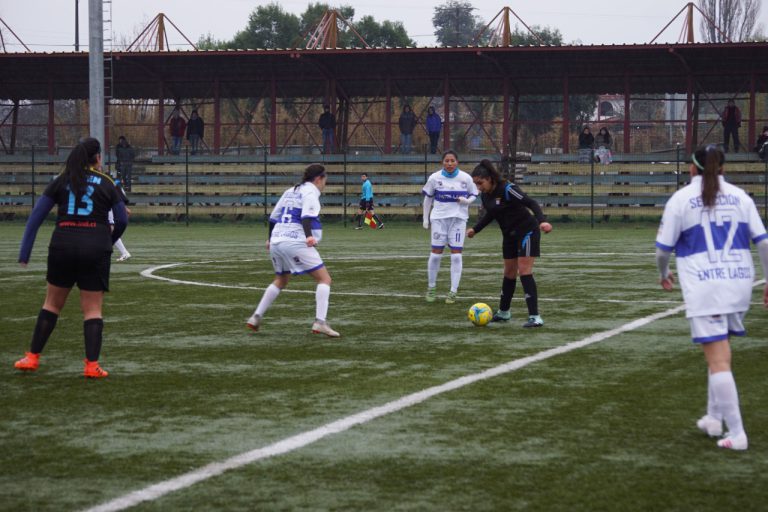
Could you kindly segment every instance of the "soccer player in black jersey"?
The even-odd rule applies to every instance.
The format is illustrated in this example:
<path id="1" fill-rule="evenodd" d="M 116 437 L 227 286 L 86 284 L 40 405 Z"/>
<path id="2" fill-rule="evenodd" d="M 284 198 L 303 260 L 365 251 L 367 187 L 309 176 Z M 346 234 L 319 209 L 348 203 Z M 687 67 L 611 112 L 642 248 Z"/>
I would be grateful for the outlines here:
<path id="1" fill-rule="evenodd" d="M 30 215 L 23 237 L 18 261 L 24 268 L 28 264 L 38 229 L 52 208 L 58 206 L 56 225 L 50 241 L 47 264 L 47 290 L 44 304 L 38 316 L 29 350 L 24 357 L 15 363 L 16 368 L 23 371 L 34 371 L 38 368 L 40 355 L 55 327 L 59 315 L 73 286 L 77 284 L 80 290 L 80 304 L 84 315 L 85 361 L 84 375 L 88 378 L 102 378 L 109 374 L 99 366 L 98 359 L 101 348 L 103 327 L 102 312 L 103 297 L 109 286 L 110 262 L 113 242 L 120 238 L 127 225 L 127 213 L 122 197 L 111 178 L 101 171 L 101 150 L 99 140 L 87 138 L 74 147 L 67 159 L 64 171 L 49 184 Z M 111 229 L 107 219 L 110 209 L 114 214 L 115 226 Z"/>
<path id="2" fill-rule="evenodd" d="M 511 320 L 510 307 L 516 284 L 518 274 L 524 291 L 529 317 L 522 327 L 539 327 L 543 325 L 543 320 L 539 314 L 537 289 L 533 274 L 534 259 L 540 255 L 540 232 L 549 233 L 552 229 L 538 203 L 527 195 L 516 185 L 503 179 L 490 161 L 485 159 L 471 173 L 473 181 L 481 193 L 480 197 L 486 214 L 473 227 L 467 230 L 467 237 L 472 238 L 495 219 L 503 234 L 502 248 L 504 263 L 504 275 L 499 307 L 492 320 L 496 322 Z"/>

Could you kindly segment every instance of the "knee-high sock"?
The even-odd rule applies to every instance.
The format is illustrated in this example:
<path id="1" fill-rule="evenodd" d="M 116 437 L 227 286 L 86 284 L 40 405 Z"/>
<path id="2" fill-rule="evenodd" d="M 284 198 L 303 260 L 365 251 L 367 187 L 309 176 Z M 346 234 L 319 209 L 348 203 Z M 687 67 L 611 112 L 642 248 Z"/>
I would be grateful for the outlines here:
<path id="1" fill-rule="evenodd" d="M 270 284 L 265 291 L 264 294 L 255 311 L 254 314 L 260 316 L 258 317 L 263 317 L 266 312 L 271 305 L 280 293 L 281 289 L 274 284 Z"/>
<path id="2" fill-rule="evenodd" d="M 718 420 L 722 420 L 722 415 L 718 409 L 717 406 L 714 393 L 712 384 L 710 379 L 708 377 L 708 392 L 707 411 L 707 415 Z M 708 376 L 711 377 L 711 374 Z"/>
<path id="3" fill-rule="evenodd" d="M 711 374 L 709 378 L 710 386 L 712 387 L 716 402 L 716 406 L 726 423 L 729 433 L 735 435 L 741 434 L 744 430 L 740 411 L 738 394 L 734 378 L 731 371 Z"/>
<path id="4" fill-rule="evenodd" d="M 507 311 L 510 309 L 511 301 L 515 293 L 516 285 L 517 280 L 513 278 L 512 279 L 505 277 L 503 279 L 501 295 L 500 294 L 499 310 L 503 311 Z"/>
<path id="5" fill-rule="evenodd" d="M 330 285 L 322 283 L 319 283 L 316 288 L 316 320 L 321 321 L 326 321 L 327 312 L 329 307 Z"/>
<path id="6" fill-rule="evenodd" d="M 361 214 L 359 214 L 356 216 L 358 228 L 362 226 L 363 219 L 365 217 Z"/>
<path id="7" fill-rule="evenodd" d="M 382 223 L 382 222 L 378 215 L 374 213 L 373 218 L 377 225 L 381 225 Z"/>
<path id="8" fill-rule="evenodd" d="M 103 318 L 92 318 L 94 319 L 85 320 L 83 324 L 86 360 L 90 361 L 98 361 L 102 344 L 103 322 Z"/>
<path id="9" fill-rule="evenodd" d="M 525 298 L 529 313 L 529 315 L 538 315 L 538 300 L 536 283 L 533 275 L 521 275 L 520 280 L 525 294 Z"/>
<path id="10" fill-rule="evenodd" d="M 428 288 L 434 288 L 436 285 L 437 276 L 440 268 L 442 253 L 440 254 L 431 253 L 428 262 Z"/>
<path id="11" fill-rule="evenodd" d="M 450 291 L 457 292 L 460 283 L 463 267 L 463 261 L 461 253 L 451 253 L 451 286 Z"/>
<path id="12" fill-rule="evenodd" d="M 129 254 L 129 253 L 121 239 L 119 239 L 114 243 L 114 247 L 116 247 L 122 256 L 125 256 Z"/>
<path id="13" fill-rule="evenodd" d="M 30 352 L 37 354 L 41 353 L 56 325 L 57 321 L 59 315 L 44 309 L 41 309 L 38 315 L 30 347 Z"/>

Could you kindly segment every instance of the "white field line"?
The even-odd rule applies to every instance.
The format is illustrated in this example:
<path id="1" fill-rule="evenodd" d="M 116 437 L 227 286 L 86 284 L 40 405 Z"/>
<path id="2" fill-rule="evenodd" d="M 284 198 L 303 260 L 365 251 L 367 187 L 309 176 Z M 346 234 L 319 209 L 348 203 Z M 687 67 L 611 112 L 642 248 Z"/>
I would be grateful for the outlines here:
<path id="1" fill-rule="evenodd" d="M 343 418 L 263 447 L 239 454 L 223 461 L 211 463 L 200 468 L 130 493 L 86 510 L 85 512 L 112 512 L 126 509 L 147 501 L 152 501 L 172 492 L 184 489 L 197 483 L 217 476 L 227 471 L 240 468 L 260 460 L 285 454 L 312 444 L 329 436 L 341 433 L 352 428 L 423 402 L 435 396 L 467 386 L 471 384 L 518 370 L 536 362 L 542 361 L 604 340 L 617 335 L 637 329 L 655 321 L 678 313 L 685 309 L 683 304 L 667 310 L 638 319 L 613 329 L 597 333 L 580 340 L 540 352 L 530 356 L 508 362 L 481 372 L 461 377 L 443 384 L 425 389 L 390 402 Z"/>
<path id="2" fill-rule="evenodd" d="M 232 263 L 232 261 L 227 262 L 219 261 L 201 261 L 197 262 L 173 263 L 147 268 L 139 273 L 143 277 L 163 281 L 175 284 L 198 286 L 229 289 L 264 291 L 267 287 L 260 287 L 237 285 L 232 285 L 176 279 L 156 275 L 155 272 L 185 265 L 198 265 L 214 263 Z M 424 294 L 405 294 L 393 293 L 379 294 L 367 292 L 342 292 L 334 291 L 333 296 L 348 296 L 371 297 L 379 296 L 422 299 Z M 614 303 L 629 303 L 666 304 L 678 304 L 681 300 L 644 300 L 646 301 L 611 299 L 594 299 L 593 302 Z M 315 290 L 299 290 L 286 288 L 280 293 L 315 294 Z M 571 302 L 573 299 L 553 298 L 545 298 L 539 297 L 539 302 Z M 479 300 L 489 300 L 497 298 L 497 295 L 492 297 L 473 297 Z M 470 298 L 466 296 L 459 296 L 460 300 Z M 241 261 L 257 261 L 255 260 L 237 260 Z"/>
<path id="3" fill-rule="evenodd" d="M 324 256 L 323 259 L 329 261 L 357 261 L 380 260 L 384 261 L 396 259 L 424 259 L 425 261 L 429 258 L 424 254 L 392 254 L 370 253 L 357 253 L 353 256 Z M 628 253 L 614 252 L 592 253 L 564 252 L 544 256 L 539 259 L 550 260 L 559 258 L 586 257 L 592 258 L 600 256 L 605 256 L 625 258 L 632 257 L 652 258 L 655 254 L 654 252 L 644 253 Z M 501 259 L 499 253 L 492 253 L 466 252 L 462 254 L 466 258 L 496 258 Z M 223 263 L 264 261 L 264 258 L 247 258 L 238 260 L 215 261 Z M 213 261 L 206 262 L 196 262 L 199 263 L 212 263 Z"/>

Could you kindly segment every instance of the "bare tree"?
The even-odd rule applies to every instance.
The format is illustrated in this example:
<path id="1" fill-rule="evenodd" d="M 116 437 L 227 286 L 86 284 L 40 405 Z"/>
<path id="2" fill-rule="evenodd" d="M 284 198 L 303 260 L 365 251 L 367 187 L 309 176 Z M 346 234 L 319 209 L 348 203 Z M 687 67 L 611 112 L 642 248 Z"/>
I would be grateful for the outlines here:
<path id="1" fill-rule="evenodd" d="M 710 19 L 702 19 L 700 25 L 704 41 L 709 42 L 746 41 L 761 37 L 762 27 L 758 22 L 761 5 L 761 0 L 698 0 L 700 10 Z M 718 26 L 719 30 L 713 26 L 712 21 Z"/>

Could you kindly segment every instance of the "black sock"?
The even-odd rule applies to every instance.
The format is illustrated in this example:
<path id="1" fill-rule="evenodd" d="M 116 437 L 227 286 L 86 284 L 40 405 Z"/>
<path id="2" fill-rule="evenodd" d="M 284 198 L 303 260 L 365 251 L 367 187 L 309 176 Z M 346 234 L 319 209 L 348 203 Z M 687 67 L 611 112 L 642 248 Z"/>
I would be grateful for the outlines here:
<path id="1" fill-rule="evenodd" d="M 99 318 L 95 318 L 84 321 L 83 328 L 84 328 L 85 350 L 87 360 L 92 361 L 98 361 L 99 356 L 102 343 L 103 319 Z"/>
<path id="2" fill-rule="evenodd" d="M 362 225 L 363 219 L 363 215 L 357 215 L 357 219 L 358 227 L 361 227 Z"/>
<path id="3" fill-rule="evenodd" d="M 38 315 L 30 347 L 30 352 L 33 353 L 38 354 L 42 352 L 46 344 L 56 325 L 57 321 L 59 315 L 44 309 L 41 309 Z"/>
<path id="4" fill-rule="evenodd" d="M 381 225 L 382 223 L 382 222 L 378 216 L 379 215 L 374 214 L 373 217 L 373 218 L 377 225 Z"/>
<path id="5" fill-rule="evenodd" d="M 502 311 L 509 311 L 511 303 L 513 297 L 515 292 L 516 284 L 517 280 L 513 278 L 512 279 L 505 277 L 503 279 L 502 288 L 499 305 L 499 309 Z"/>
<path id="6" fill-rule="evenodd" d="M 529 315 L 538 315 L 537 287 L 533 275 L 521 275 L 520 279 L 525 295 L 525 299 L 528 307 Z"/>

